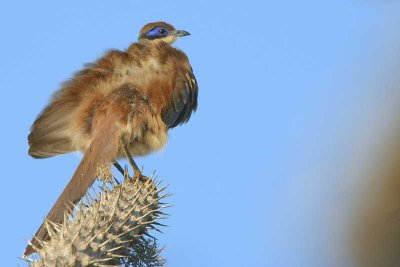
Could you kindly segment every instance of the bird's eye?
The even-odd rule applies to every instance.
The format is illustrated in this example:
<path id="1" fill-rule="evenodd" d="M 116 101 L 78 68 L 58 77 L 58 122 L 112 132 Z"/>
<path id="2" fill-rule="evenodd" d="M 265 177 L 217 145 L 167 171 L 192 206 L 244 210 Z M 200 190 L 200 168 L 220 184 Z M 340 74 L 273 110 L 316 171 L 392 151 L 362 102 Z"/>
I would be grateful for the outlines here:
<path id="1" fill-rule="evenodd" d="M 164 27 L 163 27 L 157 26 L 159 27 L 156 27 L 147 32 L 146 36 L 150 39 L 154 39 L 161 38 L 167 36 L 169 32 L 167 31 L 169 30 Z"/>

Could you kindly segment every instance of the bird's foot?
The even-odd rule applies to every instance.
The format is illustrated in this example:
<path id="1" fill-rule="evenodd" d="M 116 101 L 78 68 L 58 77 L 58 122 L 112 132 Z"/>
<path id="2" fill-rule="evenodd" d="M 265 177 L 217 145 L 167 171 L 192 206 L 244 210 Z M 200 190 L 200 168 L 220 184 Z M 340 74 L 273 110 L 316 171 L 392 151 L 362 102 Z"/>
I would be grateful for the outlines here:
<path id="1" fill-rule="evenodd" d="M 134 170 L 133 179 L 137 179 L 141 181 L 145 181 L 146 179 L 142 174 L 142 172 L 138 169 L 136 169 Z"/>
<path id="2" fill-rule="evenodd" d="M 139 169 L 135 169 L 134 172 L 133 177 L 134 179 L 138 179 L 138 178 L 142 177 L 142 173 Z"/>

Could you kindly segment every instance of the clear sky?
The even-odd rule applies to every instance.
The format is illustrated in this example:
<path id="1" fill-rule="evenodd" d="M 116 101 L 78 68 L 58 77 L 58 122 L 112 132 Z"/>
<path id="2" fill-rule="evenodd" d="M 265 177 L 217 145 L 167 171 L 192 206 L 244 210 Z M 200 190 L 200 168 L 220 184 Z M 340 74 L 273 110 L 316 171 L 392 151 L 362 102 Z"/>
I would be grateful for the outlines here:
<path id="1" fill-rule="evenodd" d="M 361 181 L 365 163 L 380 149 L 380 142 L 390 126 L 400 99 L 397 87 L 393 85 L 400 48 L 400 1 L 351 0 L 311 1 L 135 1 L 131 0 L 113 1 L 1 1 L 0 3 L 0 91 L 2 190 L 0 198 L 2 208 L 0 225 L 2 266 L 25 266 L 17 257 L 22 255 L 26 239 L 30 239 L 71 176 L 80 159 L 75 153 L 42 160 L 34 160 L 27 155 L 27 137 L 31 124 L 56 89 L 85 63 L 93 61 L 110 48 L 124 49 L 136 40 L 139 29 L 147 22 L 164 20 L 192 33 L 174 44 L 188 54 L 200 87 L 198 111 L 187 124 L 170 131 L 170 141 L 164 151 L 136 160 L 147 175 L 156 170 L 173 195 L 167 201 L 176 206 L 168 210 L 172 217 L 163 222 L 169 225 L 159 237 L 161 244 L 168 248 L 164 254 L 170 266 L 246 267 L 331 267 L 358 266 L 359 259 L 349 240 L 362 193 L 372 189 Z"/>

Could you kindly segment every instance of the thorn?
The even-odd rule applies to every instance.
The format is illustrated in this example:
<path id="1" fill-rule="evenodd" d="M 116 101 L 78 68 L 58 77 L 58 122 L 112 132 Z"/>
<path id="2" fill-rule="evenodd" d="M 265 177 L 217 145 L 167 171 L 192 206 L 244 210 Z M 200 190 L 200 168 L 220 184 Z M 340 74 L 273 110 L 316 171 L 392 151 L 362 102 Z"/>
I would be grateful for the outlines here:
<path id="1" fill-rule="evenodd" d="M 71 243 L 72 244 L 73 244 L 81 232 L 81 231 L 83 227 L 83 223 L 81 220 L 79 223 L 79 227 L 77 232 L 76 230 L 76 233 L 74 237 L 72 238 Z"/>
<path id="2" fill-rule="evenodd" d="M 155 191 L 157 192 L 155 193 L 159 193 L 165 190 L 168 186 L 169 185 L 166 185 L 161 188 Z"/>
<path id="3" fill-rule="evenodd" d="M 72 207 L 74 206 L 72 202 L 68 203 L 71 205 L 67 205 L 66 203 L 65 208 L 65 209 L 69 214 L 73 218 L 72 214 L 73 216 L 73 209 Z"/>
<path id="4" fill-rule="evenodd" d="M 173 204 L 169 204 L 167 205 L 159 205 L 161 209 L 163 209 L 170 208 L 176 206 Z"/>
<path id="5" fill-rule="evenodd" d="M 158 197 L 159 200 L 172 196 L 172 194 L 168 193 L 166 194 L 165 194 L 161 196 Z"/>
<path id="6" fill-rule="evenodd" d="M 40 240 L 38 237 L 34 236 L 33 235 L 33 239 L 35 239 L 39 244 L 39 245 L 43 247 L 44 245 L 44 241 Z M 28 242 L 32 247 L 32 243 L 31 245 L 29 240 Z"/>
<path id="7" fill-rule="evenodd" d="M 113 259 L 114 258 L 111 257 L 107 258 L 97 259 L 90 262 L 89 266 L 95 265 L 97 263 L 105 262 L 109 261 Z M 103 266 L 108 266 L 106 265 L 100 265 Z"/>
<path id="8" fill-rule="evenodd" d="M 155 239 L 153 240 L 159 240 L 157 238 L 153 236 L 148 233 L 146 232 L 148 231 L 145 232 L 142 234 L 148 237 Z"/>
<path id="9" fill-rule="evenodd" d="M 91 193 L 89 189 L 86 194 L 87 194 L 91 201 L 90 203 L 93 204 L 96 200 Z"/>
<path id="10" fill-rule="evenodd" d="M 126 166 L 125 164 L 124 175 L 124 181 L 130 179 L 128 168 L 127 164 Z"/>
<path id="11" fill-rule="evenodd" d="M 61 224 L 57 224 L 49 220 L 47 220 L 51 225 L 52 226 L 54 231 L 57 233 L 59 233 L 62 227 L 62 226 Z"/>
<path id="12" fill-rule="evenodd" d="M 161 211 L 157 211 L 154 213 L 158 216 L 161 215 L 166 217 L 170 217 L 171 215 L 167 213 Z"/>
<path id="13" fill-rule="evenodd" d="M 56 234 L 56 233 L 53 229 L 49 222 L 50 222 L 50 221 L 46 219 L 45 221 L 45 225 L 48 233 L 50 237 L 50 239 L 54 239 L 53 238 Z"/>
<path id="14" fill-rule="evenodd" d="M 122 183 L 114 176 L 113 175 L 114 181 L 116 184 L 116 185 L 120 185 Z"/>
<path id="15" fill-rule="evenodd" d="M 162 231 L 155 227 L 151 225 L 150 224 L 147 228 L 158 232 L 160 233 L 164 233 Z"/>
<path id="16" fill-rule="evenodd" d="M 124 246 L 120 245 L 122 246 L 120 246 L 113 248 L 109 249 L 108 252 L 110 252 L 121 249 L 122 248 L 124 248 Z"/>
<path id="17" fill-rule="evenodd" d="M 21 256 L 16 258 L 18 258 L 18 259 L 31 263 L 31 264 L 35 262 L 34 260 L 29 258 L 26 256 Z"/>
<path id="18" fill-rule="evenodd" d="M 164 227 L 168 227 L 170 226 L 157 222 L 153 222 L 154 225 L 156 225 Z"/>
<path id="19" fill-rule="evenodd" d="M 154 182 L 156 186 L 157 187 L 158 187 L 165 181 L 161 180 L 160 181 L 156 181 Z M 169 184 L 166 185 L 169 186 Z"/>
<path id="20" fill-rule="evenodd" d="M 40 247 L 35 246 L 32 242 L 28 240 L 27 242 L 30 247 L 32 247 L 32 248 L 35 252 L 36 253 L 41 250 L 38 248 Z M 43 248 L 43 244 L 44 245 L 42 241 L 37 238 L 35 237 L 37 236 L 33 236 L 34 239 L 38 241 L 39 241 L 40 244 Z"/>
<path id="21" fill-rule="evenodd" d="M 155 216 L 155 218 L 153 219 L 158 220 L 165 220 L 169 218 L 168 216 L 157 216 L 159 215 Z"/>
<path id="22" fill-rule="evenodd" d="M 127 255 L 113 254 L 110 255 L 114 258 L 125 258 L 129 255 Z"/>
<path id="23" fill-rule="evenodd" d="M 92 204 L 91 203 L 87 192 L 85 195 L 85 199 L 88 206 Z"/>

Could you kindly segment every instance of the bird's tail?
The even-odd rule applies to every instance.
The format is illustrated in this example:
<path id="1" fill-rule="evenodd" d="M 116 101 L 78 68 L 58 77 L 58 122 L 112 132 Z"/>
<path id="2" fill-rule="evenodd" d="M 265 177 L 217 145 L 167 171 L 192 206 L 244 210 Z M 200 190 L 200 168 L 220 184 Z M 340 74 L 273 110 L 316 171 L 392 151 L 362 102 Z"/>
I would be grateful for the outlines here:
<path id="1" fill-rule="evenodd" d="M 97 176 L 98 167 L 102 164 L 107 164 L 115 159 L 117 153 L 120 140 L 119 132 L 114 121 L 107 114 L 99 119 L 96 124 L 95 131 L 92 135 L 92 140 L 73 176 L 56 202 L 45 219 L 58 224 L 63 223 L 66 208 L 71 206 L 71 203 L 75 204 L 80 201 L 95 180 Z M 25 250 L 24 255 L 25 257 L 35 252 L 37 248 L 41 247 L 39 240 L 44 241 L 49 239 L 48 230 L 43 222 L 31 242 L 32 245 L 28 245 Z"/>

